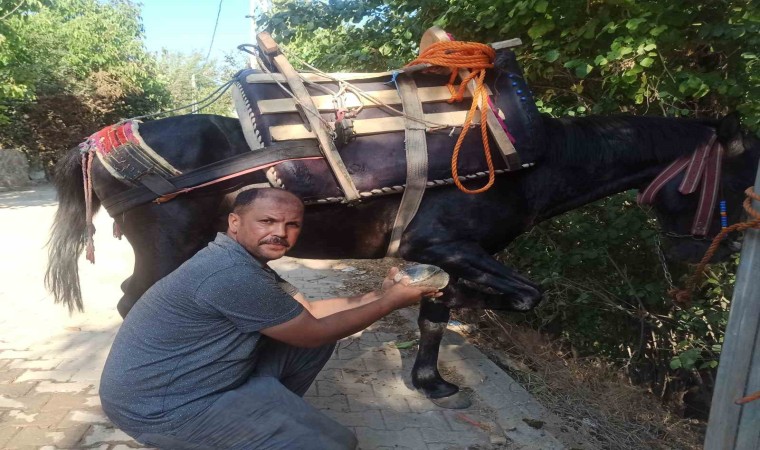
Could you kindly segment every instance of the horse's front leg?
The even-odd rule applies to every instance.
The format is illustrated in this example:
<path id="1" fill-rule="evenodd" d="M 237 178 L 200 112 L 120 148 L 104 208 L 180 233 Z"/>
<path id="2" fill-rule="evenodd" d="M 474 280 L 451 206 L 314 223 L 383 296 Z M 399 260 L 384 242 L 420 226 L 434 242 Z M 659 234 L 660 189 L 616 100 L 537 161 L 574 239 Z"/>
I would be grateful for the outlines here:
<path id="1" fill-rule="evenodd" d="M 420 309 L 418 324 L 420 331 L 419 349 L 415 363 L 412 370 L 412 382 L 415 388 L 423 392 L 428 398 L 435 399 L 452 396 L 460 390 L 457 386 L 444 380 L 438 371 L 438 360 L 440 344 L 450 316 L 450 309 L 441 303 L 427 299 L 423 299 Z"/>
<path id="2" fill-rule="evenodd" d="M 421 334 L 418 354 L 412 372 L 413 385 L 441 407 L 460 408 L 469 406 L 469 399 L 464 395 L 458 395 L 459 387 L 443 379 L 438 369 L 439 347 L 449 319 L 450 308 L 479 308 L 524 311 L 532 309 L 541 298 L 541 291 L 539 287 L 523 276 L 499 263 L 475 243 L 461 241 L 435 245 L 407 255 L 419 262 L 435 264 L 447 271 L 452 277 L 450 284 L 443 290 L 444 294 L 440 299 L 422 301 L 418 323 Z"/>

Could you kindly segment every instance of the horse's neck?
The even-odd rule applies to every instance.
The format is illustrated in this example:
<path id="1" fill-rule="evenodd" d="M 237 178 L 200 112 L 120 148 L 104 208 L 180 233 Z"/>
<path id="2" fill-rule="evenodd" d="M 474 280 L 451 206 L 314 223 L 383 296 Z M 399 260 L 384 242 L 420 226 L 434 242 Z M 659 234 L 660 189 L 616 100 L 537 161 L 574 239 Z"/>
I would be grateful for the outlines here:
<path id="1" fill-rule="evenodd" d="M 537 221 L 543 220 L 617 193 L 642 187 L 650 181 L 672 160 L 695 149 L 698 143 L 708 135 L 709 131 L 705 126 L 672 119 L 633 117 L 606 117 L 572 120 L 544 119 L 548 141 L 543 160 L 532 174 L 526 178 L 526 194 L 531 204 L 535 204 Z"/>

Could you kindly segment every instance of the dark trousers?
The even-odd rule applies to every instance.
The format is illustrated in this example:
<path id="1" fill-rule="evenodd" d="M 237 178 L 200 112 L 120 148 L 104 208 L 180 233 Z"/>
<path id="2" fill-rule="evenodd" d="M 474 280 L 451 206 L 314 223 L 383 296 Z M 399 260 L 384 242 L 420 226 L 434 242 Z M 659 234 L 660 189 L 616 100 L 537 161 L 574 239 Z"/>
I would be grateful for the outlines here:
<path id="1" fill-rule="evenodd" d="M 136 437 L 140 443 L 165 449 L 191 449 L 195 450 L 230 449 L 355 449 L 358 442 L 352 432 L 307 403 L 302 397 L 331 356 L 335 344 L 311 349 L 298 348 L 268 339 L 258 354 L 255 373 L 245 384 L 220 396 L 210 407 L 169 434 L 144 433 Z"/>

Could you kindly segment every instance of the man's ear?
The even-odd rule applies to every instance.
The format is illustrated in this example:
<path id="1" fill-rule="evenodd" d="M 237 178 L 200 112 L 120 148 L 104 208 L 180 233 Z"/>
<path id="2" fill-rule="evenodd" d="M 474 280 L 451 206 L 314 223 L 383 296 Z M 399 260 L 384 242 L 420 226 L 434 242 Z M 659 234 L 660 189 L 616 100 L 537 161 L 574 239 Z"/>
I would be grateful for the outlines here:
<path id="1" fill-rule="evenodd" d="M 241 219 L 239 215 L 233 212 L 231 212 L 228 216 L 228 231 L 233 234 L 237 233 L 240 225 Z"/>

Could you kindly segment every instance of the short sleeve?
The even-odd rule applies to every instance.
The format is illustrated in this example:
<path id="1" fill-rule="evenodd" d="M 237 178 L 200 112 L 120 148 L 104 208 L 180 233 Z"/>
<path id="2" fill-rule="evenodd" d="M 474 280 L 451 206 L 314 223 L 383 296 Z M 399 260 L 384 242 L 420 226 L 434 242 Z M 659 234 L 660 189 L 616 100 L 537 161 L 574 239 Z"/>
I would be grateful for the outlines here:
<path id="1" fill-rule="evenodd" d="M 257 267 L 240 264 L 220 270 L 211 275 L 201 283 L 195 293 L 196 302 L 203 304 L 224 315 L 240 330 L 247 333 L 254 332 L 284 323 L 298 316 L 303 310 L 303 306 L 290 295 L 284 291 L 274 276 Z"/>
<path id="2" fill-rule="evenodd" d="M 278 274 L 276 278 L 278 283 L 278 284 L 284 292 L 291 296 L 291 297 L 295 297 L 299 292 L 298 288 L 293 285 L 287 281 L 282 279 Z"/>

